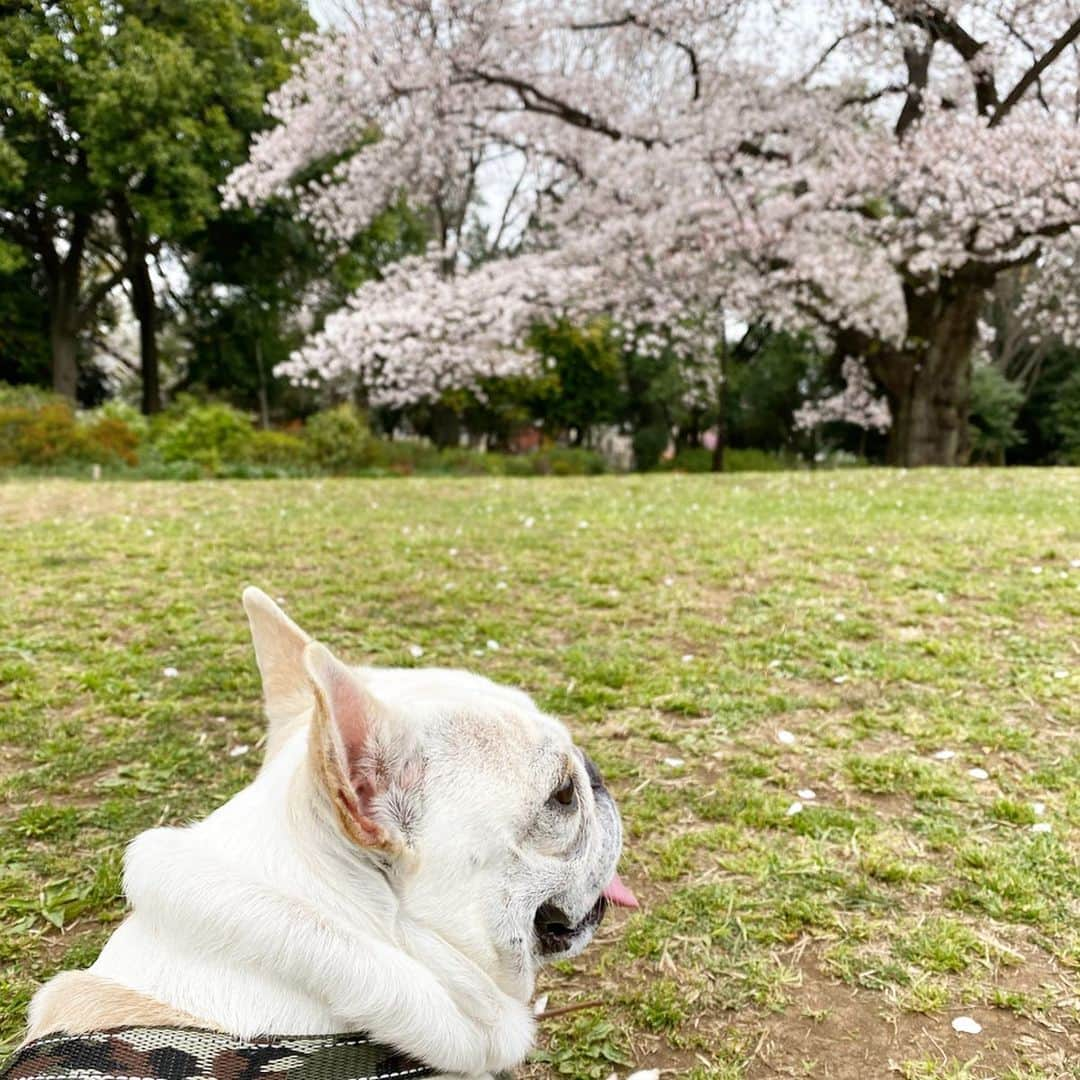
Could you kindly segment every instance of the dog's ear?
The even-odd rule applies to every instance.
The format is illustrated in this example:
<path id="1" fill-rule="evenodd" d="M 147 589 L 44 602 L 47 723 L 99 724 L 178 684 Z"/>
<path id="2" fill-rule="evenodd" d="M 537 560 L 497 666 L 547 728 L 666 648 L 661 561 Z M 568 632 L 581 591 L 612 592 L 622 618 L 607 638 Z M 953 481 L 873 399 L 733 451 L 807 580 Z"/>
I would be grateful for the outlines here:
<path id="1" fill-rule="evenodd" d="M 263 688 L 268 731 L 265 761 L 273 757 L 289 736 L 296 730 L 313 701 L 310 685 L 303 663 L 303 651 L 311 638 L 286 616 L 270 597 L 257 588 L 249 586 L 243 593 L 243 604 L 248 617 Z"/>
<path id="2" fill-rule="evenodd" d="M 419 770 L 406 750 L 404 734 L 395 719 L 369 692 L 358 675 L 320 643 L 312 641 L 304 650 L 303 660 L 316 699 L 309 751 L 316 782 L 323 786 L 335 810 L 342 829 L 357 845 L 400 854 L 407 842 L 410 822 L 419 793 Z"/>

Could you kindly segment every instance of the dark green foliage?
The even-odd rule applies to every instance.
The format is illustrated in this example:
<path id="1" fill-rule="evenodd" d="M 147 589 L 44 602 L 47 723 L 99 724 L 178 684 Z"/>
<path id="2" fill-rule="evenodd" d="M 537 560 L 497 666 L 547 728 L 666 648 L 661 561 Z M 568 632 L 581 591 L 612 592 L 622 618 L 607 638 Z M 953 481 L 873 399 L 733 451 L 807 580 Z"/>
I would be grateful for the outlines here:
<path id="1" fill-rule="evenodd" d="M 1004 464 L 1006 451 L 1022 442 L 1023 436 L 1016 426 L 1017 418 L 1023 404 L 1024 394 L 1019 386 L 1005 377 L 997 367 L 981 365 L 974 370 L 972 380 L 970 422 L 973 460 L 993 464 Z"/>
<path id="2" fill-rule="evenodd" d="M 1077 366 L 1058 388 L 1057 398 L 1050 410 L 1048 427 L 1056 438 L 1058 445 L 1057 457 L 1063 464 L 1080 465 L 1080 366 Z"/>
<path id="3" fill-rule="evenodd" d="M 46 305 L 30 264 L 23 262 L 6 272 L 0 266 L 0 379 L 8 383 L 30 383 L 48 386 L 50 375 L 47 329 L 48 325 Z"/>
<path id="4" fill-rule="evenodd" d="M 307 397 L 273 376 L 273 369 L 304 341 L 305 333 L 294 316 L 314 282 L 319 282 L 320 304 L 311 313 L 317 325 L 325 313 L 341 306 L 352 290 L 378 274 L 380 267 L 424 248 L 428 234 L 424 220 L 403 204 L 383 213 L 342 252 L 335 252 L 319 237 L 293 204 L 274 200 L 257 210 L 242 208 L 223 212 L 189 241 L 193 251 L 190 286 L 184 307 L 184 331 L 193 348 L 183 385 L 213 393 L 252 411 L 259 409 L 261 392 L 270 410 L 295 415 L 311 408 Z"/>
<path id="5" fill-rule="evenodd" d="M 221 0 L 172 3 L 161 0 L 71 0 L 62 4 L 27 3 L 0 7 L 0 207 L 0 271 L 23 265 L 33 270 L 33 288 L 48 306 L 54 385 L 70 397 L 76 390 L 77 343 L 93 334 L 102 304 L 114 286 L 167 245 L 181 245 L 219 212 L 219 186 L 233 166 L 243 160 L 251 135 L 268 123 L 262 107 L 267 93 L 287 76 L 294 54 L 288 44 L 315 26 L 302 0 Z"/>
<path id="6" fill-rule="evenodd" d="M 532 413 L 553 431 L 575 431 L 578 441 L 591 425 L 618 423 L 622 418 L 625 394 L 620 350 L 611 335 L 609 324 L 602 319 L 580 328 L 563 320 L 554 324 L 540 325 L 534 329 L 530 343 L 542 358 L 546 374 L 532 389 Z"/>
<path id="7" fill-rule="evenodd" d="M 795 449 L 802 438 L 792 427 L 793 412 L 806 400 L 810 386 L 819 378 L 824 359 L 806 339 L 794 335 L 757 331 L 750 333 L 741 356 L 737 350 L 733 363 L 729 366 L 728 421 L 730 444 L 736 447 L 752 447 L 770 450 Z"/>
<path id="8" fill-rule="evenodd" d="M 1022 442 L 1011 449 L 1008 455 L 1009 464 L 1080 463 L 1080 421 L 1072 419 L 1080 415 L 1080 350 L 1059 347 L 1049 353 L 1043 362 L 1018 415 L 1016 425 L 1023 438 Z"/>

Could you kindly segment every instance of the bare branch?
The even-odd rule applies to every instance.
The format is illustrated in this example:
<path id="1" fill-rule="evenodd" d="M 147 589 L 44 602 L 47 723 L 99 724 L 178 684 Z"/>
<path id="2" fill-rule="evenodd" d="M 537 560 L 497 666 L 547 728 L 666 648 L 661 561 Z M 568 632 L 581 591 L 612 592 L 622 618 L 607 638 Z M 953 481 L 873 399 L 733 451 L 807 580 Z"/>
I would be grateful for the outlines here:
<path id="1" fill-rule="evenodd" d="M 875 21 L 866 21 L 837 37 L 822 53 L 817 59 L 797 81 L 804 85 L 822 68 L 829 58 L 841 45 L 875 26 Z"/>
<path id="2" fill-rule="evenodd" d="M 1070 44 L 1080 39 L 1080 15 L 1071 25 L 1037 61 L 1024 74 L 997 109 L 990 123 L 991 127 L 996 126 L 1023 97 L 1030 87 Z"/>
<path id="3" fill-rule="evenodd" d="M 699 60 L 694 48 L 687 43 L 673 38 L 663 29 L 655 26 L 631 12 L 618 19 L 589 23 L 569 23 L 569 29 L 576 31 L 583 31 L 609 29 L 631 26 L 644 30 L 660 39 L 670 43 L 688 58 L 693 86 L 692 100 L 699 100 L 701 92 L 701 73 Z"/>
<path id="4" fill-rule="evenodd" d="M 78 311 L 77 321 L 80 328 L 86 325 L 91 320 L 100 304 L 114 288 L 125 280 L 129 269 L 125 264 L 97 282 L 85 295 Z"/>
<path id="5" fill-rule="evenodd" d="M 890 84 L 862 94 L 853 94 L 841 99 L 840 107 L 844 108 L 871 104 L 890 94 L 904 93 L 907 88 L 899 84 Z"/>
<path id="6" fill-rule="evenodd" d="M 625 140 L 637 142 L 649 149 L 661 140 L 622 131 L 580 109 L 545 92 L 521 77 L 474 68 L 462 74 L 465 81 L 477 81 L 493 85 L 502 85 L 514 90 L 525 108 L 530 111 L 554 116 L 573 126 L 604 135 L 615 141 Z"/>

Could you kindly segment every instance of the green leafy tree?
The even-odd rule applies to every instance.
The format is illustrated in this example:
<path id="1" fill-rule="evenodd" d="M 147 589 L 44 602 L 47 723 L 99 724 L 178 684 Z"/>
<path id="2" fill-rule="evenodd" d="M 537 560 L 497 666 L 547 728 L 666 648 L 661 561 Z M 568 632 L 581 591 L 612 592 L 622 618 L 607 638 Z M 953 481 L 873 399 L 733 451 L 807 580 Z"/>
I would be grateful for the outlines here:
<path id="1" fill-rule="evenodd" d="M 536 326 L 529 343 L 541 355 L 545 376 L 531 388 L 531 409 L 552 434 L 572 430 L 574 444 L 581 444 L 590 426 L 615 423 L 622 419 L 625 397 L 622 384 L 622 360 L 618 344 L 614 339 L 606 320 L 598 320 L 580 327 L 561 319 L 555 323 Z"/>
<path id="2" fill-rule="evenodd" d="M 977 367 L 973 371 L 970 422 L 970 437 L 973 460 L 1004 466 L 1006 451 L 1022 442 L 1024 437 L 1017 427 L 1017 419 L 1024 402 L 1024 394 L 1021 387 L 1009 379 L 996 367 L 986 365 Z"/>
<path id="3" fill-rule="evenodd" d="M 273 368 L 304 340 L 305 328 L 296 317 L 306 303 L 309 320 L 318 323 L 325 312 L 339 307 L 361 282 L 377 275 L 381 267 L 406 255 L 422 251 L 429 237 L 426 221 L 403 204 L 387 210 L 342 250 L 328 247 L 291 203 L 276 200 L 254 210 L 245 207 L 223 211 L 190 241 L 189 286 L 185 302 L 185 330 L 192 347 L 184 385 L 202 387 L 248 408 L 258 407 L 265 424 L 271 408 L 292 392 L 292 406 L 302 411 L 304 402 L 295 400 L 297 393 L 272 376 Z"/>
<path id="4" fill-rule="evenodd" d="M 47 328 L 47 310 L 40 292 L 35 283 L 32 265 L 24 262 L 5 273 L 0 271 L 0 382 L 46 384 L 49 377 L 49 358 Z"/>
<path id="5" fill-rule="evenodd" d="M 1057 398 L 1050 409 L 1046 425 L 1052 432 L 1058 447 L 1054 460 L 1064 464 L 1080 465 L 1080 367 L 1074 367 L 1071 372 L 1059 385 Z"/>
<path id="6" fill-rule="evenodd" d="M 160 409 L 157 361 L 157 308 L 150 263 L 168 245 L 180 246 L 219 212 L 218 185 L 245 153 L 251 134 L 266 123 L 262 106 L 268 91 L 285 80 L 294 57 L 290 43 L 314 26 L 303 0 L 67 0 L 62 4 L 20 0 L 0 7 L 0 235 L 5 243 L 0 257 L 31 260 L 45 281 L 53 386 L 70 399 L 76 392 L 78 343 L 110 291 L 126 279 L 140 327 L 144 411 Z"/>

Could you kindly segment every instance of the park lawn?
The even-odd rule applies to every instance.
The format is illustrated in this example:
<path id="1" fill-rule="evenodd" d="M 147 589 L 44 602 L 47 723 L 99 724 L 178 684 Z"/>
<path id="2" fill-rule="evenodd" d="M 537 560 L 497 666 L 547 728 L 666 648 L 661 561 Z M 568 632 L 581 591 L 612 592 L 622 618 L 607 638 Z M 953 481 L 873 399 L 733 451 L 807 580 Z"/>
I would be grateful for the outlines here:
<path id="1" fill-rule="evenodd" d="M 121 915 L 120 862 L 124 844 L 143 828 L 202 816 L 255 774 L 262 728 L 256 671 L 238 596 L 248 582 L 282 598 L 292 617 L 355 663 L 463 665 L 523 687 L 570 724 L 618 793 L 628 831 L 622 874 L 644 902 L 641 913 L 610 916 L 590 951 L 544 978 L 550 1008 L 596 1000 L 600 1005 L 543 1023 L 542 1049 L 526 1076 L 599 1077 L 654 1065 L 697 1077 L 1050 1078 L 1080 1075 L 1080 472 L 999 470 L 500 480 L 344 480 L 173 484 L 22 481 L 0 484 L 0 1038 L 12 1043 L 36 982 L 62 967 L 86 965 Z M 977 1019 L 981 1035 L 955 1033 L 956 1016 Z"/>

